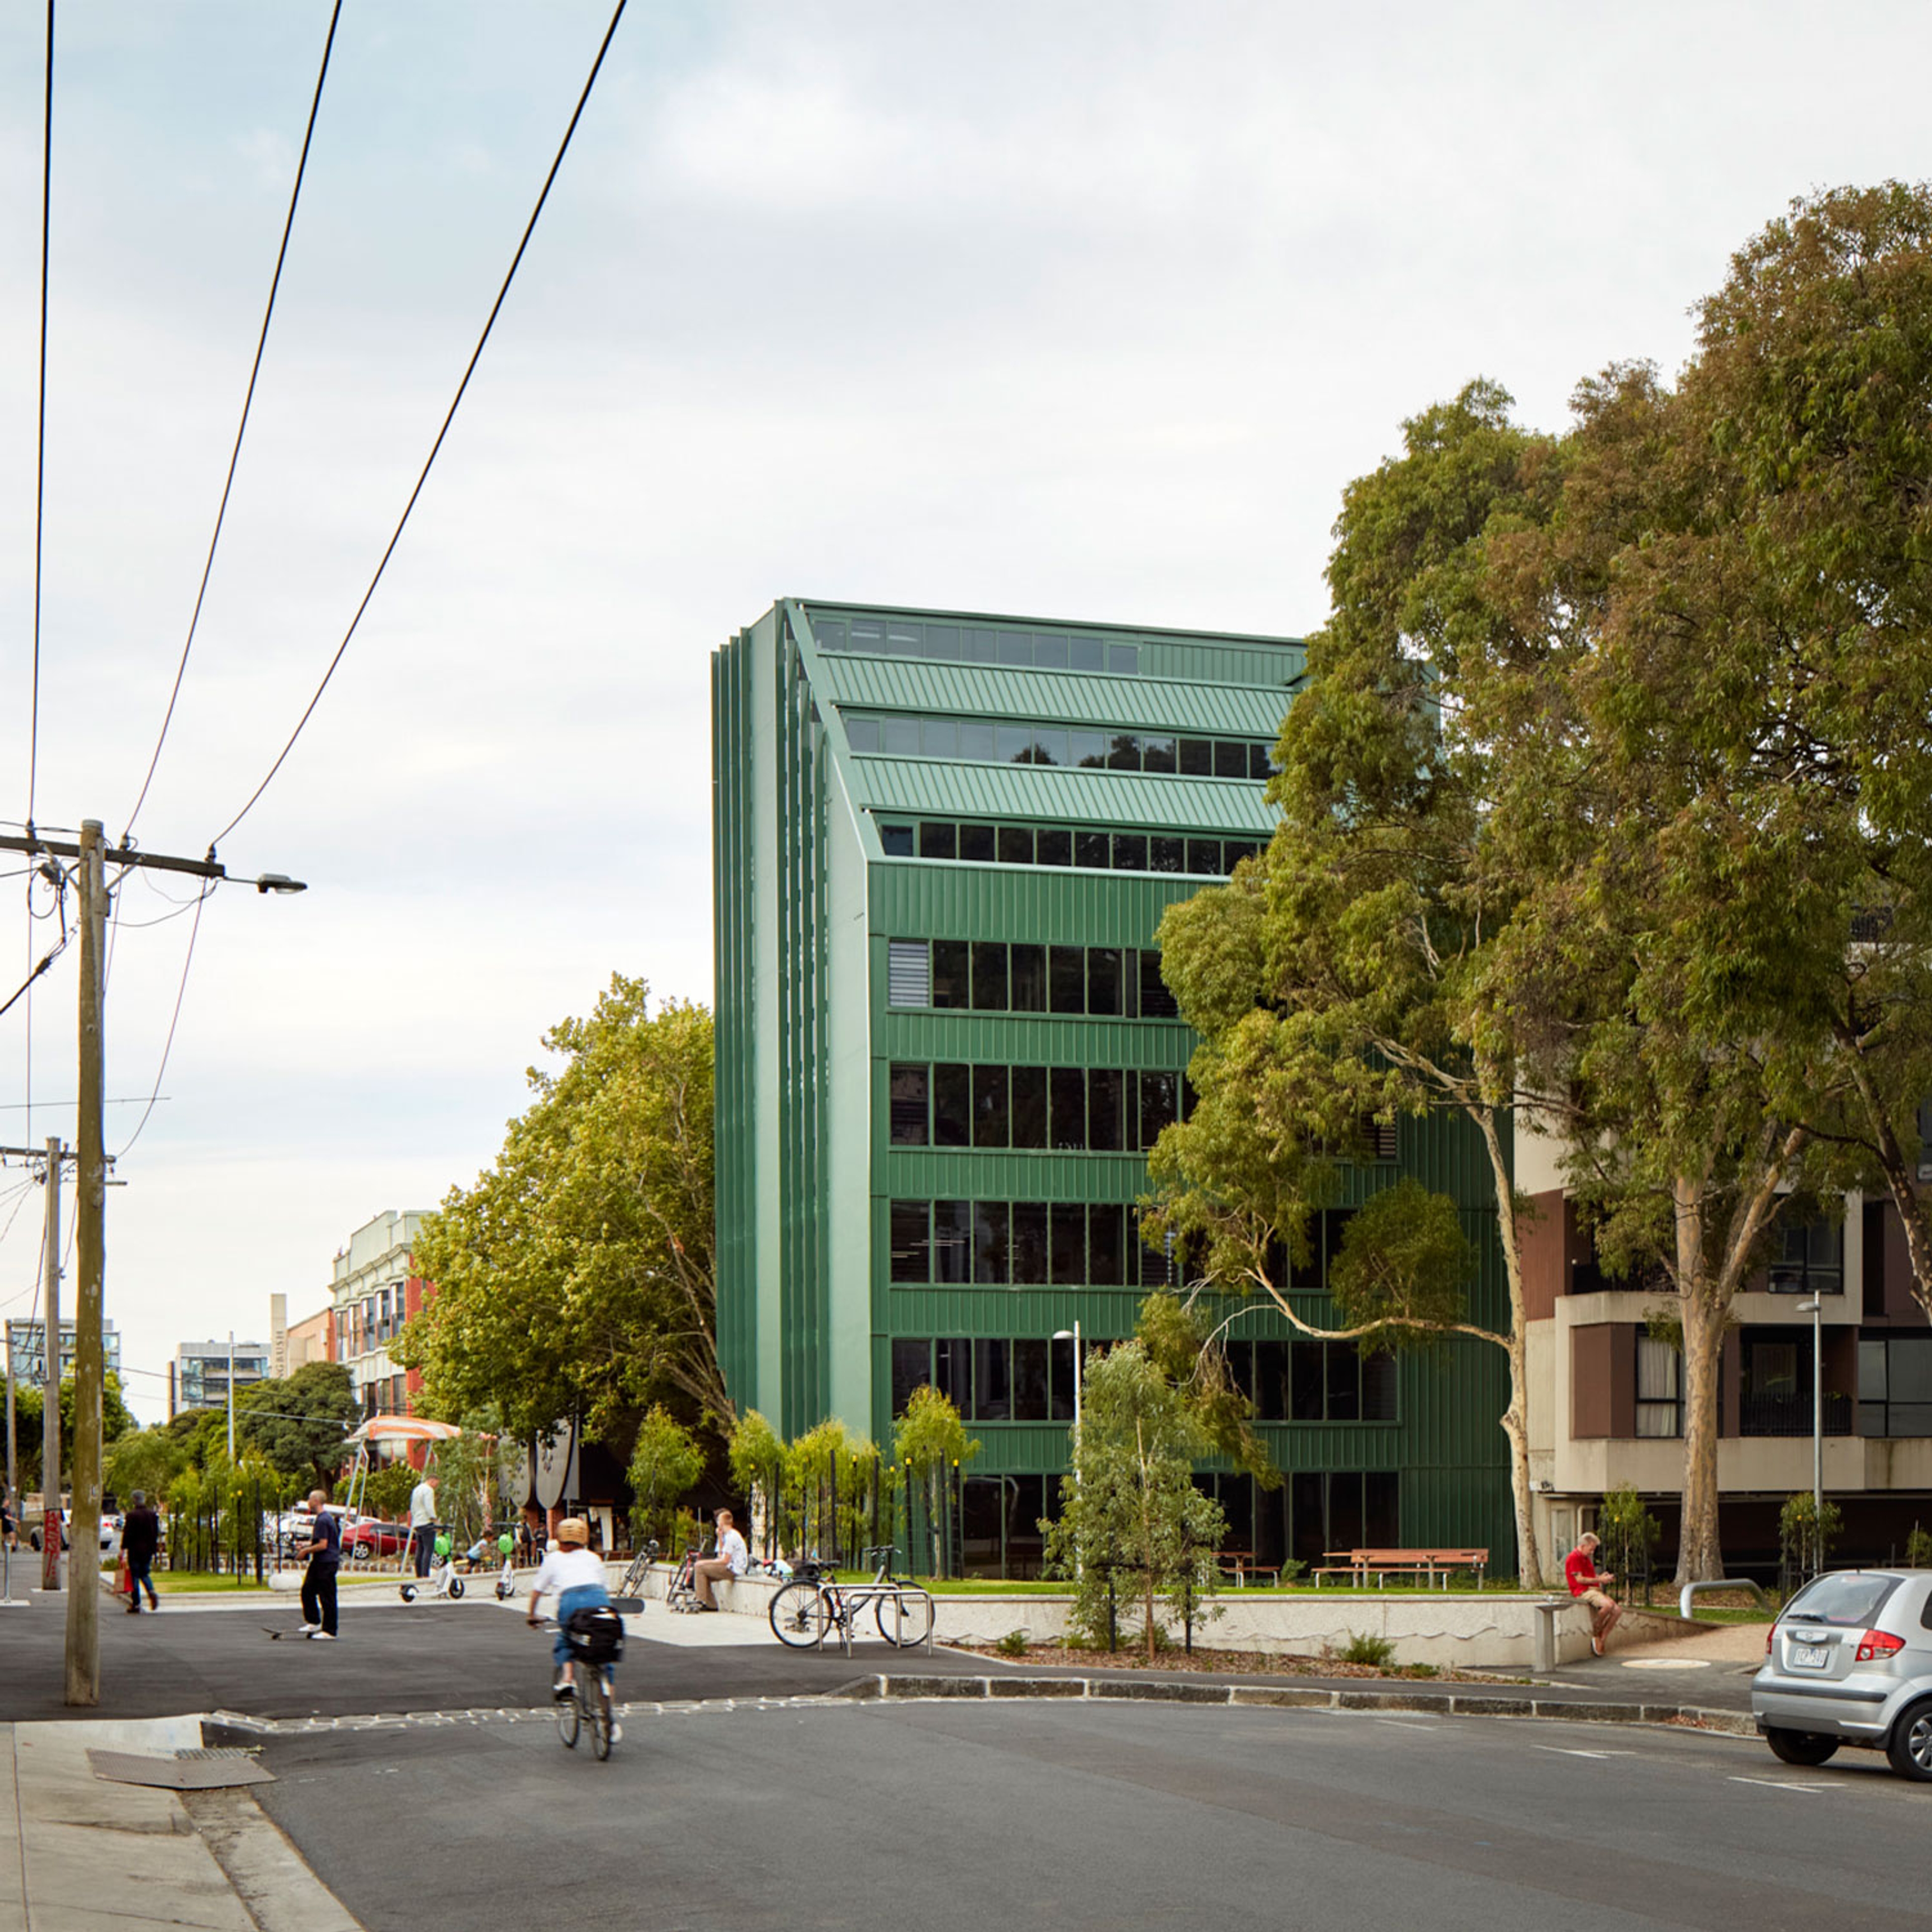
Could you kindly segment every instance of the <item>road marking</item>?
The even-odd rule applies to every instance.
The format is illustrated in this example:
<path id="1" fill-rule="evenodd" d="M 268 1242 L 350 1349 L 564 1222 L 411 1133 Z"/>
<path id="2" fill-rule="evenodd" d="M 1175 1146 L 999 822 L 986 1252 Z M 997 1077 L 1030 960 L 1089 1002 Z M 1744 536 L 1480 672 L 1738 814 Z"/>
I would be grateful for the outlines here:
<path id="1" fill-rule="evenodd" d="M 1636 1755 L 1635 1752 L 1626 1750 L 1611 1750 L 1558 1747 L 1538 1744 L 1536 1748 L 1550 1753 L 1589 1759 L 1606 1759 L 1619 1756 Z"/>
<path id="2" fill-rule="evenodd" d="M 1392 1726 L 1431 1731 L 1440 1726 L 1433 1724 L 1398 1719 L 1382 1718 L 1378 1720 Z"/>
<path id="3" fill-rule="evenodd" d="M 1834 1784 L 1802 1784 L 1786 1780 L 1760 1778 L 1732 1774 L 1729 1781 L 1738 1782 L 1768 1788 L 1810 1793 L 1831 1791 L 1838 1788 Z"/>

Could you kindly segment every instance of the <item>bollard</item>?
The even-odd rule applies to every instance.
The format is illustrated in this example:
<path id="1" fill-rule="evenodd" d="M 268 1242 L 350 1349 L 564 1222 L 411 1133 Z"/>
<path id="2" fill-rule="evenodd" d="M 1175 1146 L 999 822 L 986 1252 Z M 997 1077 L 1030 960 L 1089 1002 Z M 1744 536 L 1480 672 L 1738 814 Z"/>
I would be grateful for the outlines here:
<path id="1" fill-rule="evenodd" d="M 1557 1666 L 1557 1618 L 1568 1606 L 1568 1600 L 1548 1597 L 1534 1605 L 1537 1621 L 1533 1634 L 1532 1671 L 1538 1673 L 1551 1673 Z"/>

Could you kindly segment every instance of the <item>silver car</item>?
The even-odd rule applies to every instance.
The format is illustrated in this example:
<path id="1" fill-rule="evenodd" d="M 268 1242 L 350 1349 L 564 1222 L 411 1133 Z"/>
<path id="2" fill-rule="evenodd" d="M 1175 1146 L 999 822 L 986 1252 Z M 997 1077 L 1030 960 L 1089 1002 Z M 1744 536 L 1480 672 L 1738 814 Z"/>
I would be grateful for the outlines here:
<path id="1" fill-rule="evenodd" d="M 1932 1570 L 1866 1570 L 1829 1573 L 1814 1580 L 1782 1611 L 1767 1636 L 1767 1659 L 1753 1681 L 1752 1710 L 1758 1728 L 1777 1757 L 1790 1765 L 1820 1766 L 1843 1744 L 1884 1750 L 1894 1771 L 1910 1779 L 1932 1781 Z"/>

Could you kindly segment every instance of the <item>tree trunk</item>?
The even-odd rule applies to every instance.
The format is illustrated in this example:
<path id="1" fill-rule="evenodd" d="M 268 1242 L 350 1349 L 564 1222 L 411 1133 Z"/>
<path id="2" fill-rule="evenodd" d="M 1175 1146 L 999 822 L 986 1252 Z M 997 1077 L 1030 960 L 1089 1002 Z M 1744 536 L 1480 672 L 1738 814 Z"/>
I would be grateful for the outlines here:
<path id="1" fill-rule="evenodd" d="M 1702 1238 L 1702 1213 L 1696 1182 L 1686 1180 L 1677 1183 L 1678 1300 L 1683 1336 L 1684 1465 L 1676 1585 L 1720 1579 L 1724 1574 L 1718 1512 L 1718 1386 L 1726 1306 L 1708 1274 Z"/>
<path id="2" fill-rule="evenodd" d="M 1498 1231 L 1504 1259 L 1510 1307 L 1509 1329 L 1503 1340 L 1510 1365 L 1510 1403 L 1500 1421 L 1510 1446 L 1511 1490 L 1517 1548 L 1517 1575 L 1523 1588 L 1540 1588 L 1545 1582 L 1534 1525 L 1529 1461 L 1528 1421 L 1529 1394 L 1527 1359 L 1527 1322 L 1520 1242 L 1514 1185 L 1494 1111 L 1484 1107 L 1470 1110 L 1484 1136 L 1496 1196 Z"/>

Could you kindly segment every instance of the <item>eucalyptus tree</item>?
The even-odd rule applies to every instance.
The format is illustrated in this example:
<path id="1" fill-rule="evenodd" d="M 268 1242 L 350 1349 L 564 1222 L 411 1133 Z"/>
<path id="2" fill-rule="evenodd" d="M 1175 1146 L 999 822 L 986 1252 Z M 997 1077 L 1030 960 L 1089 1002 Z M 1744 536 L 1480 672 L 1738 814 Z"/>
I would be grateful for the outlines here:
<path id="1" fill-rule="evenodd" d="M 1514 916 L 1521 886 L 1485 848 L 1484 812 L 1496 779 L 1468 698 L 1493 661 L 1522 662 L 1540 645 L 1519 632 L 1494 584 L 1492 554 L 1503 538 L 1546 526 L 1561 497 L 1561 447 L 1512 423 L 1507 393 L 1484 381 L 1404 424 L 1404 452 L 1348 488 L 1328 571 L 1334 614 L 1308 641 L 1306 678 L 1286 715 L 1268 795 L 1282 814 L 1269 845 L 1230 882 L 1170 909 L 1160 928 L 1163 972 L 1200 1041 L 1190 1071 L 1198 1098 L 1190 1119 L 1165 1131 L 1151 1160 L 1151 1238 L 1174 1237 L 1203 1282 L 1268 1301 L 1300 1334 L 1386 1346 L 1460 1335 L 1503 1352 L 1510 1393 L 1500 1421 L 1508 1441 L 1520 1576 L 1540 1580 L 1528 1466 L 1526 1313 L 1512 1141 L 1518 1082 L 1511 1026 L 1482 998 L 1486 960 Z M 1339 1164 L 1365 1151 L 1370 1124 L 1436 1114 L 1466 1120 L 1479 1138 L 1493 1200 L 1507 1305 L 1494 1319 L 1473 1318 L 1466 1294 L 1472 1259 L 1454 1203 L 1413 1184 L 1392 1191 L 1348 1226 L 1331 1321 L 1316 1321 L 1290 1288 L 1314 1214 L 1339 1198 Z"/>

